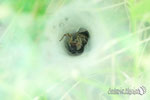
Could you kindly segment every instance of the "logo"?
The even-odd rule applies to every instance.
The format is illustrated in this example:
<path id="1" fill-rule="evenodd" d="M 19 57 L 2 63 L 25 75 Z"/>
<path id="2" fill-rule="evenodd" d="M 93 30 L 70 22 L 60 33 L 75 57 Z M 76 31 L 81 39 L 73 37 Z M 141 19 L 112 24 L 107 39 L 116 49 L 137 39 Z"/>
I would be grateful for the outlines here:
<path id="1" fill-rule="evenodd" d="M 146 92 L 146 88 L 143 86 L 140 87 L 135 89 L 127 88 L 122 88 L 118 89 L 114 88 L 114 89 L 109 88 L 108 93 L 108 94 L 117 95 L 122 95 L 120 94 L 127 95 L 144 95 Z"/>

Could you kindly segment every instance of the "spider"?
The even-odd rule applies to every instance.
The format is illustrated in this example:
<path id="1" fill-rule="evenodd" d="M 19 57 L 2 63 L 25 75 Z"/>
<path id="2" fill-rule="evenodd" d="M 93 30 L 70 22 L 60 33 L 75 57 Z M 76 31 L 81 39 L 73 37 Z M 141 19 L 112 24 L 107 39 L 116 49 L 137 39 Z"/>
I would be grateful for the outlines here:
<path id="1" fill-rule="evenodd" d="M 79 32 L 72 34 L 67 33 L 63 35 L 61 39 L 60 40 L 61 42 L 64 38 L 64 37 L 68 38 L 66 40 L 66 47 L 69 51 L 70 53 L 74 54 L 78 54 L 83 52 L 84 50 L 84 48 L 88 41 L 89 35 L 88 31 L 82 31 L 81 33 L 80 29 L 81 30 L 80 28 Z"/>

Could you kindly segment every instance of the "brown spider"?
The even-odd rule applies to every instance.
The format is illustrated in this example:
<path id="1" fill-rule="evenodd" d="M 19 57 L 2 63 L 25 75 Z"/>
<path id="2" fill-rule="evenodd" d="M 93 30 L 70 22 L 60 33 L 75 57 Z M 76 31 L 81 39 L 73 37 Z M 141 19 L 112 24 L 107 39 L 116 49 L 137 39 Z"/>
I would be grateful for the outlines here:
<path id="1" fill-rule="evenodd" d="M 89 35 L 88 31 L 83 31 L 85 32 L 78 32 L 74 34 L 70 34 L 68 33 L 63 35 L 61 39 L 60 40 L 60 41 L 63 40 L 64 37 L 67 37 L 66 42 L 66 46 L 70 53 L 71 52 L 73 54 L 78 54 L 83 52 L 84 50 L 84 48 L 88 41 Z"/>

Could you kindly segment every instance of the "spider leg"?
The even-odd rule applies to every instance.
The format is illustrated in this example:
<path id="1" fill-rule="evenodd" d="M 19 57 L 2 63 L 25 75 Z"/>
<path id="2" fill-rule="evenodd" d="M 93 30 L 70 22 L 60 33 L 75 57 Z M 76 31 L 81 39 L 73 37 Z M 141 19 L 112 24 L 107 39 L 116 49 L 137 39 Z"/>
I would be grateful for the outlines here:
<path id="1" fill-rule="evenodd" d="M 71 38 L 71 36 L 68 32 L 66 35 L 65 33 L 59 41 L 63 40 L 64 37 L 67 36 Z"/>
<path id="2" fill-rule="evenodd" d="M 76 39 L 76 45 L 78 51 L 82 46 L 82 41 L 79 35 L 78 35 Z"/>
<path id="3" fill-rule="evenodd" d="M 59 41 L 63 40 L 63 39 L 66 35 L 65 33 Z"/>

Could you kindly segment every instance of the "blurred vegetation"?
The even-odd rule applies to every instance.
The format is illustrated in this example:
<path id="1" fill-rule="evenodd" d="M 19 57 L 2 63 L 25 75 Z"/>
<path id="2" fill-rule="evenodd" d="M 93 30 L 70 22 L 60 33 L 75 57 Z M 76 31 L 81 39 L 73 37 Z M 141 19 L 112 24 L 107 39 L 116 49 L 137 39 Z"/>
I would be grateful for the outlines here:
<path id="1" fill-rule="evenodd" d="M 33 16 L 38 16 L 46 14 L 45 13 L 47 8 L 50 1 L 51 0 L 11 0 L 13 8 L 17 11 L 20 10 L 24 13 L 31 13 L 35 15 Z"/>
<path id="2" fill-rule="evenodd" d="M 128 2 L 129 6 L 129 9 L 131 17 L 131 21 L 132 27 L 134 31 L 137 30 L 138 27 L 136 26 L 139 25 L 140 20 L 141 21 L 145 21 L 149 23 L 150 19 L 150 8 L 149 3 L 150 5 L 150 0 L 128 0 L 129 4 Z"/>

